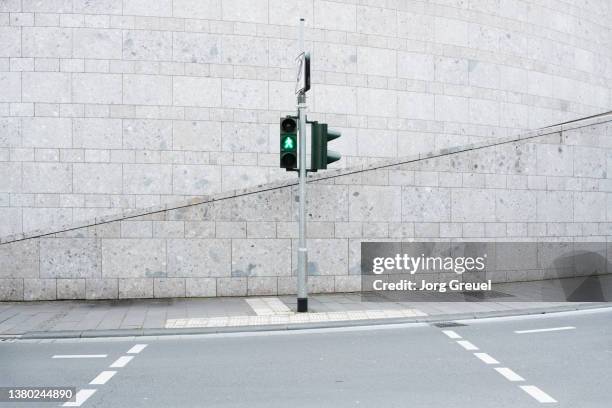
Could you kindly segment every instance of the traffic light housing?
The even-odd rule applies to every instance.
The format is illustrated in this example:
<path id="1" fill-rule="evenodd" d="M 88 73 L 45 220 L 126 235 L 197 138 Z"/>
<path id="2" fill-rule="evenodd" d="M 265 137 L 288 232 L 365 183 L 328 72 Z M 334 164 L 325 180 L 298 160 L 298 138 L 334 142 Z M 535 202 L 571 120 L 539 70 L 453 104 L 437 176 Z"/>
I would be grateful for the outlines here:
<path id="1" fill-rule="evenodd" d="M 311 171 L 316 171 L 320 169 L 327 169 L 327 165 L 340 160 L 341 156 L 339 152 L 328 150 L 328 142 L 341 137 L 341 132 L 331 129 L 329 129 L 327 124 L 315 122 L 311 122 Z"/>
<path id="2" fill-rule="evenodd" d="M 280 167 L 290 171 L 297 169 L 298 159 L 298 152 L 297 145 L 298 147 L 297 130 L 297 118 L 295 117 L 288 116 L 280 119 Z"/>

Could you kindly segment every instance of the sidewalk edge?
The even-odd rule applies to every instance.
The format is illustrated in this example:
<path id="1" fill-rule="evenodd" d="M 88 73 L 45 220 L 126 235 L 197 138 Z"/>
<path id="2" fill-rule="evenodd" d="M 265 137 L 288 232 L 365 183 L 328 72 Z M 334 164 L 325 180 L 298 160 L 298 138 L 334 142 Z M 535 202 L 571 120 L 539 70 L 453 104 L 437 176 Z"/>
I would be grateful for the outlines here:
<path id="1" fill-rule="evenodd" d="M 0 339 L 26 340 L 37 339 L 52 339 L 120 337 L 162 336 L 177 335 L 212 334 L 250 332 L 281 331 L 327 328 L 334 328 L 364 326 L 387 325 L 411 323 L 432 323 L 448 321 L 481 319 L 499 317 L 546 314 L 571 311 L 612 308 L 612 304 L 594 303 L 596 304 L 580 304 L 576 305 L 521 309 L 486 312 L 448 314 L 406 318 L 369 319 L 348 321 L 337 321 L 282 325 L 239 326 L 225 327 L 168 329 L 162 328 L 94 330 L 74 331 L 36 331 L 19 334 L 0 334 Z"/>

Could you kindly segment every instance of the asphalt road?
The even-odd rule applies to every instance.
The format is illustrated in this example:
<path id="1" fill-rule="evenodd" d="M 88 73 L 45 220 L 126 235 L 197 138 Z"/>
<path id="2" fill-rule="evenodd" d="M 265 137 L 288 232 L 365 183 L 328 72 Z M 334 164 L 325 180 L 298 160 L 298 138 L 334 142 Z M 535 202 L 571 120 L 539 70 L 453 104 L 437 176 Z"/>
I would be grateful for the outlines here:
<path id="1" fill-rule="evenodd" d="M 0 342 L 0 386 L 72 386 L 96 391 L 80 406 L 87 407 L 442 407 L 536 407 L 609 408 L 612 404 L 612 310 L 597 310 L 528 317 L 503 318 L 463 322 L 465 326 L 441 328 L 423 324 L 301 331 L 155 338 L 81 340 L 65 342 Z M 61 406 L 57 403 L 0 403 L 0 407 Z M 58 355 L 88 355 L 89 358 L 51 358 Z M 552 331 L 515 333 L 542 329 L 556 329 Z M 115 375 L 109 378 L 103 371 L 114 371 Z M 101 384 L 88 384 L 97 377 Z M 145 349 L 133 346 L 146 343 Z"/>

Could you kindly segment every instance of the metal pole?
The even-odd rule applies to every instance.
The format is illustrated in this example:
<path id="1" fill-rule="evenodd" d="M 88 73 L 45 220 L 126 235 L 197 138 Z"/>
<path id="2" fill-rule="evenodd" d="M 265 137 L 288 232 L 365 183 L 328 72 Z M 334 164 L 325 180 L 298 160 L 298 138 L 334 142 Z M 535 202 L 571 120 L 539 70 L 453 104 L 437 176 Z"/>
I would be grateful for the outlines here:
<path id="1" fill-rule="evenodd" d="M 305 115 L 306 109 L 306 97 L 305 92 L 298 93 L 298 113 L 299 119 L 298 123 L 299 137 L 299 141 L 298 145 L 299 151 L 299 231 L 298 254 L 297 285 L 297 312 L 308 312 L 307 275 L 307 261 L 306 232 L 306 119 Z M 299 44 L 300 52 L 305 52 L 304 39 L 304 19 L 301 17 L 299 31 Z"/>

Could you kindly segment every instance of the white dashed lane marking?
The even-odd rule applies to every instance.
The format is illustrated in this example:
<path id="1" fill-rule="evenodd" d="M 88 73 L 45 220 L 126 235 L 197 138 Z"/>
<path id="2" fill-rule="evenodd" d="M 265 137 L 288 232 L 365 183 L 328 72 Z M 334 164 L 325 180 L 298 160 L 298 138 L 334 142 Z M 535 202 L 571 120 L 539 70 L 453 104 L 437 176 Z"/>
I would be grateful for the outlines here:
<path id="1" fill-rule="evenodd" d="M 548 328 L 540 329 L 526 330 L 514 331 L 514 333 L 519 334 L 537 333 L 548 332 L 559 331 L 572 330 L 577 328 L 573 326 L 565 326 L 567 327 L 562 327 Z"/>
<path id="2" fill-rule="evenodd" d="M 110 365 L 110 368 L 121 368 L 126 366 L 134 357 L 135 356 L 121 356 L 123 357 L 118 358 L 114 363 Z"/>
<path id="3" fill-rule="evenodd" d="M 67 402 L 63 404 L 63 406 L 68 407 L 78 407 L 82 405 L 89 398 L 96 392 L 96 389 L 83 389 L 81 390 L 80 390 L 76 393 L 76 397 L 74 402 Z"/>
<path id="4" fill-rule="evenodd" d="M 486 353 L 474 353 L 474 355 L 486 364 L 492 365 L 490 364 L 499 364 L 499 362 L 488 354 Z"/>
<path id="5" fill-rule="evenodd" d="M 86 355 L 53 355 L 52 358 L 55 359 L 71 359 L 92 358 L 106 358 L 108 354 L 90 354 Z"/>
<path id="6" fill-rule="evenodd" d="M 539 402 L 542 403 L 556 403 L 557 401 L 536 386 L 532 385 L 524 385 L 519 387 Z M 526 380 L 508 367 L 494 367 L 494 369 L 510 382 L 521 382 Z M 501 363 L 488 354 L 483 352 L 476 352 L 472 354 L 487 365 L 497 365 Z M 460 345 L 465 349 L 469 351 L 476 350 L 480 350 L 477 346 L 466 340 L 456 340 L 456 343 Z M 451 339 L 462 339 L 461 335 L 451 330 L 443 330 L 442 332 Z M 539 329 L 536 331 L 553 331 L 553 329 Z M 570 328 L 554 328 L 554 330 L 566 330 Z M 522 331 L 525 332 L 534 332 L 532 331 Z"/>
<path id="7" fill-rule="evenodd" d="M 102 371 L 96 378 L 90 382 L 90 385 L 103 385 L 114 376 L 117 372 L 118 371 Z"/>
<path id="8" fill-rule="evenodd" d="M 512 382 L 526 381 L 525 380 L 525 379 L 519 375 L 509 368 L 505 367 L 496 367 L 495 370 L 505 377 L 507 379 Z"/>
<path id="9" fill-rule="evenodd" d="M 450 338 L 453 339 L 461 339 L 462 337 L 455 332 L 456 331 L 448 330 L 443 330 L 442 332 Z"/>
<path id="10" fill-rule="evenodd" d="M 539 402 L 542 403 L 556 403 L 557 401 L 549 395 L 540 389 L 536 386 L 530 385 L 519 386 L 522 389 Z"/>
<path id="11" fill-rule="evenodd" d="M 137 354 L 139 353 L 147 347 L 147 345 L 145 344 L 136 344 L 138 345 L 134 345 L 127 353 L 128 354 Z"/>
<path id="12" fill-rule="evenodd" d="M 475 350 L 479 350 L 477 346 L 466 340 L 460 340 L 456 342 L 463 347 L 465 349 L 469 351 Z"/>

